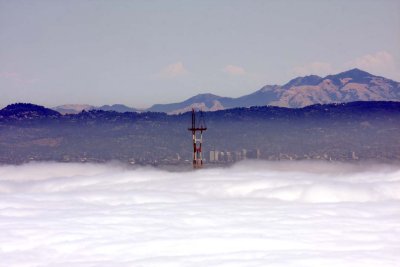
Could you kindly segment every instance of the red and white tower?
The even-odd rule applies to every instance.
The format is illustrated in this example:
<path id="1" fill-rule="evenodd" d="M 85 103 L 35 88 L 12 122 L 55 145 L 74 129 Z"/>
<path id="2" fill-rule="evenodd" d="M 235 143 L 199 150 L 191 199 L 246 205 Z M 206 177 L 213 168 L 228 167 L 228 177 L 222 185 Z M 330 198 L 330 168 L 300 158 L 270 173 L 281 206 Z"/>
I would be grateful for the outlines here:
<path id="1" fill-rule="evenodd" d="M 192 132 L 193 148 L 193 168 L 201 168 L 203 164 L 202 153 L 202 137 L 203 131 L 207 131 L 207 128 L 204 121 L 203 114 L 200 110 L 200 116 L 198 121 L 196 124 L 196 113 L 194 109 L 192 109 L 192 123 L 191 128 L 187 129 Z"/>

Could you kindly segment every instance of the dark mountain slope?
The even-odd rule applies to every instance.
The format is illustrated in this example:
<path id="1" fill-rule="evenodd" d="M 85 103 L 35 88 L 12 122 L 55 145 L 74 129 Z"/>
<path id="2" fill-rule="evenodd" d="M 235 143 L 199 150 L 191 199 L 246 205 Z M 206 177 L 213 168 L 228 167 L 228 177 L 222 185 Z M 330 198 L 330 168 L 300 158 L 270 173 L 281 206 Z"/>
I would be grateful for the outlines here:
<path id="1" fill-rule="evenodd" d="M 7 106 L 1 110 L 0 111 L 0 118 L 8 119 L 12 119 L 12 118 L 16 119 L 29 118 L 40 118 L 57 117 L 61 116 L 61 114 L 51 109 L 46 108 L 42 106 L 32 104 L 28 103 L 15 103 L 17 104 L 12 104 Z"/>
<path id="2" fill-rule="evenodd" d="M 208 129 L 204 135 L 204 157 L 208 159 L 209 151 L 214 150 L 235 153 L 239 151 L 259 149 L 262 158 L 271 160 L 290 159 L 319 159 L 344 161 L 357 160 L 400 161 L 400 102 L 353 102 L 353 103 L 318 105 L 295 109 L 269 106 L 246 108 L 237 108 L 204 113 Z M 0 162 L 19 163 L 32 160 L 87 161 L 100 162 L 108 160 L 134 161 L 138 163 L 149 164 L 169 163 L 187 160 L 190 165 L 191 151 L 191 134 L 187 129 L 190 124 L 191 112 L 178 115 L 168 115 L 164 113 L 145 112 L 141 113 L 120 113 L 112 111 L 100 111 L 94 110 L 77 114 L 46 116 L 10 116 L 0 118 Z M 25 110 L 29 115 L 32 110 Z M 16 114 L 22 114 L 16 109 Z M 33 109 L 38 108 L 32 104 Z"/>

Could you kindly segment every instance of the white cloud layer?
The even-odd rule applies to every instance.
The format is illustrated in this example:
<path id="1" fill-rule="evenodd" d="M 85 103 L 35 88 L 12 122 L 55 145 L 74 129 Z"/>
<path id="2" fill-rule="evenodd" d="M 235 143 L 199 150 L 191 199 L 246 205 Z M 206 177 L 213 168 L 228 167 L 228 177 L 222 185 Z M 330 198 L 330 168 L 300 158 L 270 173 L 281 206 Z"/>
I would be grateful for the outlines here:
<path id="1" fill-rule="evenodd" d="M 221 70 L 224 72 L 231 75 L 245 75 L 246 73 L 245 69 L 243 67 L 232 65 L 227 65 Z"/>
<path id="2" fill-rule="evenodd" d="M 4 72 L 0 72 L 0 82 L 4 82 L 14 86 L 20 86 L 37 83 L 39 80 L 35 78 L 31 78 L 25 77 L 19 73 L 10 71 L 6 71 Z"/>
<path id="3" fill-rule="evenodd" d="M 336 266 L 368 267 L 396 266 L 400 259 L 400 167 L 312 163 L 274 163 L 244 162 L 229 168 L 206 169 L 198 171 L 171 172 L 147 168 L 141 169 L 132 169 L 116 164 L 102 165 L 80 164 L 29 164 L 21 166 L 0 166 L 0 266 L 45 266 L 188 266 L 192 267 L 215 266 Z"/>
<path id="4" fill-rule="evenodd" d="M 188 73 L 187 69 L 185 68 L 182 62 L 176 62 L 165 67 L 161 72 L 161 76 L 164 77 L 169 78 L 173 78 L 184 75 Z"/>

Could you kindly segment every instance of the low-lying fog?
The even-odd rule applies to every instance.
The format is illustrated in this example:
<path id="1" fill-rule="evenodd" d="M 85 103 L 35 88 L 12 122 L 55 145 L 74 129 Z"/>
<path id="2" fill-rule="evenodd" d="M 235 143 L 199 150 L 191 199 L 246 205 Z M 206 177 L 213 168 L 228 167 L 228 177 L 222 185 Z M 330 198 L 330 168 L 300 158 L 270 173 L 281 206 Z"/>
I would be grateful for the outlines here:
<path id="1" fill-rule="evenodd" d="M 188 266 L 192 267 L 221 266 L 308 266 L 329 267 L 346 266 L 357 267 L 400 266 L 400 167 L 368 164 L 358 165 L 315 163 L 288 163 L 243 162 L 229 168 L 219 168 L 185 172 L 171 172 L 149 168 L 133 169 L 117 164 L 98 165 L 86 164 L 65 164 L 47 163 L 0 167 L 0 266 L 38 266 L 42 267 L 65 266 L 119 266 Z"/>

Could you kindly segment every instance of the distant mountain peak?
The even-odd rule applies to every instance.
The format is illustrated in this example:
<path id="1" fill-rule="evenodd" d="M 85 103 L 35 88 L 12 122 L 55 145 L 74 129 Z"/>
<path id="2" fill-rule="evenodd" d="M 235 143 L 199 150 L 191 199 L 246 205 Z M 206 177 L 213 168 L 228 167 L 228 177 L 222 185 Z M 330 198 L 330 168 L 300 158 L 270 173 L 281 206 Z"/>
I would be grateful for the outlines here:
<path id="1" fill-rule="evenodd" d="M 350 78 L 354 82 L 365 82 L 372 77 L 375 76 L 358 68 L 354 68 L 337 74 L 327 76 L 323 78 L 319 76 L 315 75 L 310 75 L 298 77 L 296 77 L 281 87 L 285 89 L 288 89 L 294 86 L 303 86 L 305 85 L 310 86 L 314 86 L 320 84 L 324 80 L 329 79 L 333 81 L 334 83 L 339 84 L 341 83 L 340 79 L 346 78 Z"/>
<path id="2" fill-rule="evenodd" d="M 346 78 L 350 78 L 352 83 L 368 84 L 371 80 L 372 78 L 377 77 L 365 71 L 361 70 L 357 68 L 354 68 L 334 75 L 329 75 L 324 78 L 325 79 L 330 79 L 335 85 L 340 86 L 341 86 L 342 82 L 342 80 Z"/>
<path id="3" fill-rule="evenodd" d="M 298 77 L 291 80 L 282 87 L 286 89 L 287 89 L 294 86 L 309 85 L 317 85 L 322 81 L 322 77 L 315 75 L 307 75 L 309 76 Z"/>
<path id="4" fill-rule="evenodd" d="M 20 118 L 24 117 L 26 118 L 43 116 L 44 117 L 56 117 L 60 116 L 60 113 L 51 109 L 46 108 L 43 106 L 33 104 L 29 103 L 16 103 L 7 106 L 1 110 L 0 111 L 0 115 L 3 116 L 15 118 Z"/>
<path id="5" fill-rule="evenodd" d="M 2 110 L 5 111 L 25 111 L 42 110 L 51 110 L 42 106 L 38 105 L 29 103 L 15 103 L 13 104 L 8 105 Z M 55 113 L 57 113 L 56 111 Z"/>
<path id="6" fill-rule="evenodd" d="M 334 76 L 350 78 L 356 79 L 370 77 L 375 76 L 365 71 L 361 70 L 357 68 L 354 68 L 337 74 L 335 75 L 331 75 L 329 76 Z"/>
<path id="7" fill-rule="evenodd" d="M 188 99 L 189 100 L 200 100 L 204 101 L 207 100 L 214 100 L 222 97 L 214 94 L 208 93 L 201 93 L 203 94 L 198 94 Z"/>
<path id="8" fill-rule="evenodd" d="M 57 106 L 53 108 L 52 109 L 62 114 L 75 114 L 79 113 L 83 110 L 90 110 L 96 107 L 86 104 L 66 104 L 64 105 Z"/>
<path id="9" fill-rule="evenodd" d="M 132 108 L 122 104 L 114 104 L 112 105 L 104 105 L 100 107 L 96 107 L 94 108 L 98 110 L 109 111 L 114 111 L 123 113 L 124 112 L 138 112 L 138 110 L 134 108 Z"/>

